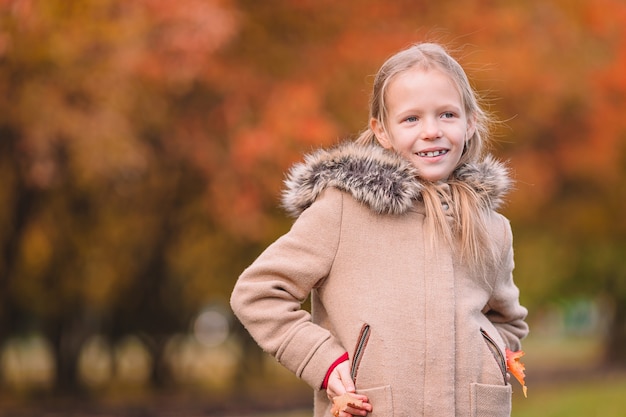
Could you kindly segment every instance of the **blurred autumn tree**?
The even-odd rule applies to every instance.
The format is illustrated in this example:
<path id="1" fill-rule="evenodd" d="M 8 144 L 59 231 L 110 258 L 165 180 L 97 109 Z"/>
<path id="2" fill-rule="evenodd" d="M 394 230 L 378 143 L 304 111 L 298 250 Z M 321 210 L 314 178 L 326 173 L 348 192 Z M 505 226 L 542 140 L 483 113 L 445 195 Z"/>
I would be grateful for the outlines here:
<path id="1" fill-rule="evenodd" d="M 114 340 L 133 332 L 144 337 L 157 365 L 168 335 L 185 329 L 203 303 L 227 292 L 230 283 L 222 279 L 223 258 L 233 247 L 215 219 L 207 215 L 210 197 L 205 191 L 217 167 L 210 160 L 219 156 L 208 147 L 226 144 L 223 127 L 212 124 L 211 115 L 221 97 L 214 86 L 220 83 L 209 70 L 216 54 L 234 34 L 237 22 L 227 4 L 217 1 L 162 2 L 149 0 L 132 2 L 106 1 L 89 2 L 61 1 L 0 1 L 0 110 L 2 197 L 0 212 L 2 255 L 0 266 L 0 339 L 34 329 L 43 332 L 53 345 L 56 362 L 57 388 L 77 389 L 77 363 L 81 346 L 94 332 L 104 333 Z M 156 365 L 152 379 L 157 385 L 172 380 Z"/>
<path id="2" fill-rule="evenodd" d="M 626 6 L 617 0 L 586 2 L 471 1 L 415 2 L 305 0 L 273 2 L 214 0 L 162 1 L 0 0 L 0 196 L 0 340 L 35 329 L 44 333 L 55 347 L 58 387 L 77 388 L 76 361 L 84 341 L 97 332 L 115 340 L 129 334 L 140 334 L 154 357 L 153 383 L 162 385 L 171 380 L 160 358 L 169 335 L 183 330 L 206 302 L 226 299 L 238 274 L 263 248 L 290 225 L 277 206 L 283 171 L 304 152 L 354 135 L 365 125 L 371 76 L 387 56 L 412 42 L 433 38 L 459 47 L 458 56 L 491 106 L 491 110 L 508 123 L 498 131 L 497 153 L 510 159 L 519 184 L 507 212 L 516 230 L 517 276 L 525 304 L 535 308 L 556 297 L 604 295 L 615 309 L 607 359 L 626 364 L 626 266 L 621 259 L 626 241 L 625 209 L 626 121 L 621 115 L 626 105 Z"/>

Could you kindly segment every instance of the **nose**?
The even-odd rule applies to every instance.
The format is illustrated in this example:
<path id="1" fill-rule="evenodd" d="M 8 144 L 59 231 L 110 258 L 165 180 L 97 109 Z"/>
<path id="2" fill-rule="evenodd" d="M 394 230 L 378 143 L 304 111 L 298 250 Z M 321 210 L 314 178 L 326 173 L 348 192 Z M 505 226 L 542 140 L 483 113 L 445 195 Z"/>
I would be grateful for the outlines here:
<path id="1" fill-rule="evenodd" d="M 422 123 L 421 138 L 424 140 L 431 140 L 436 139 L 442 136 L 443 134 L 439 125 L 439 121 L 433 117 L 426 117 L 422 119 Z"/>

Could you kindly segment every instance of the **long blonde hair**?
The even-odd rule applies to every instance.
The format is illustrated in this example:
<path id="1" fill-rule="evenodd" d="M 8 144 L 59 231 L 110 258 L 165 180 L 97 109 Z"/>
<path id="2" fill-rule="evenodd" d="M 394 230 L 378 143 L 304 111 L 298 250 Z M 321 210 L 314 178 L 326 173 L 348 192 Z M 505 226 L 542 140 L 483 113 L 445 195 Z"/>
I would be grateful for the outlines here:
<path id="1" fill-rule="evenodd" d="M 488 236 L 487 223 L 490 212 L 486 210 L 474 189 L 453 176 L 447 182 L 449 189 L 449 194 L 441 189 L 441 185 L 425 181 L 422 196 L 425 206 L 427 222 L 438 233 L 431 235 L 431 242 L 434 246 L 441 236 L 447 243 L 460 246 L 461 259 L 476 273 L 484 273 L 488 265 L 493 265 L 497 258 L 495 243 Z M 432 43 L 419 43 L 399 52 L 388 59 L 376 74 L 370 99 L 370 119 L 376 119 L 381 126 L 386 127 L 387 116 L 386 91 L 392 80 L 399 74 L 417 67 L 423 69 L 436 68 L 449 76 L 459 91 L 466 115 L 471 120 L 475 127 L 473 135 L 467 139 L 465 149 L 456 168 L 465 164 L 479 161 L 484 155 L 492 122 L 490 115 L 481 107 L 478 96 L 472 87 L 461 65 L 440 45 Z M 361 144 L 378 144 L 375 134 L 368 126 L 355 141 Z M 453 221 L 449 222 L 442 206 L 443 202 L 450 208 Z"/>

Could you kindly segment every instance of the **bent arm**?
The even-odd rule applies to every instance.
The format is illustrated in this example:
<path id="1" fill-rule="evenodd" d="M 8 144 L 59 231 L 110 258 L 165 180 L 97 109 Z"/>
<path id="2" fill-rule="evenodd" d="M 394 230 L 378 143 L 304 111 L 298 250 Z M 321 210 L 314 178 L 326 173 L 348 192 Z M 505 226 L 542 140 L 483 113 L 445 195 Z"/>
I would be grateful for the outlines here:
<path id="1" fill-rule="evenodd" d="M 328 330 L 312 322 L 310 314 L 301 308 L 312 289 L 328 275 L 339 243 L 342 209 L 342 194 L 336 190 L 329 189 L 297 219 L 290 231 L 267 248 L 240 276 L 231 295 L 231 307 L 236 315 L 262 349 L 272 355 L 283 365 L 312 386 L 319 389 L 330 364 L 345 352 Z"/>
<path id="2" fill-rule="evenodd" d="M 527 309 L 519 304 L 519 289 L 515 284 L 513 278 L 514 261 L 513 257 L 512 234 L 509 222 L 505 220 L 505 231 L 504 248 L 502 260 L 498 269 L 498 274 L 492 294 L 485 315 L 494 325 L 502 337 L 509 349 L 516 351 L 521 349 L 521 340 L 528 335 L 529 329 L 525 319 L 528 313 Z"/>

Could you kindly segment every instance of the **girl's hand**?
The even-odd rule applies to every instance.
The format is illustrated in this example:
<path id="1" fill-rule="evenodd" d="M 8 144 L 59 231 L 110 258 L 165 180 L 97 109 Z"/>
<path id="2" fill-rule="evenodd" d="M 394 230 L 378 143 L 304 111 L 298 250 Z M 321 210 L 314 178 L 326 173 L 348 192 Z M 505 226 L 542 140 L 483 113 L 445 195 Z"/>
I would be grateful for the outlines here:
<path id="1" fill-rule="evenodd" d="M 344 361 L 335 367 L 328 379 L 327 388 L 327 396 L 332 402 L 334 398 L 340 396 L 345 393 L 352 393 L 354 398 L 363 401 L 361 408 L 349 407 L 344 411 L 335 412 L 334 417 L 366 416 L 368 412 L 372 411 L 372 406 L 368 401 L 367 397 L 359 394 L 355 394 L 356 389 L 350 375 L 350 366 L 348 361 Z"/>
<path id="2" fill-rule="evenodd" d="M 330 412 L 335 417 L 366 416 L 368 412 L 372 411 L 372 406 L 368 402 L 368 398 L 364 395 L 346 392 L 342 395 L 333 398 L 333 402 Z"/>
<path id="3" fill-rule="evenodd" d="M 349 361 L 344 361 L 336 366 L 330 375 L 327 384 L 327 389 L 326 389 L 328 398 L 332 401 L 333 398 L 348 392 L 354 393 L 356 390 L 350 375 L 350 368 Z"/>

